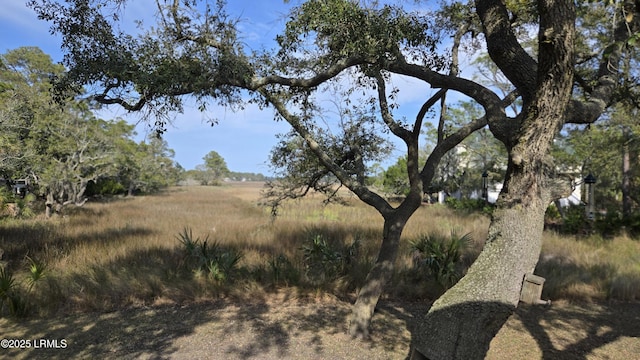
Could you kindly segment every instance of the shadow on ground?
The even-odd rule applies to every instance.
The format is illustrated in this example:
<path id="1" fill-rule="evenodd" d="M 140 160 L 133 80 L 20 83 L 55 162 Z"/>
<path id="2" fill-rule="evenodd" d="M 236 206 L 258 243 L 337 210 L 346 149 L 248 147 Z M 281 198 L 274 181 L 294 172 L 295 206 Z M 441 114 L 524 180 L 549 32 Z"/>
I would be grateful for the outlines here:
<path id="1" fill-rule="evenodd" d="M 612 303 L 607 305 L 587 304 L 567 304 L 548 307 L 542 306 L 528 307 L 522 306 L 516 313 L 507 327 L 514 326 L 520 329 L 524 328 L 534 340 L 541 352 L 540 358 L 547 360 L 557 359 L 578 360 L 590 358 L 603 359 L 632 359 L 637 357 L 640 352 L 640 303 Z"/>
<path id="2" fill-rule="evenodd" d="M 191 305 L 183 307 L 171 306 L 130 309 L 109 313 L 76 315 L 53 319 L 37 319 L 22 321 L 0 319 L 4 338 L 38 340 L 41 339 L 56 340 L 59 345 L 64 338 L 67 348 L 52 348 L 2 349 L 2 357 L 17 359 L 50 359 L 83 358 L 124 359 L 138 358 L 153 359 L 188 359 L 199 358 L 222 359 L 299 359 L 401 359 L 406 351 L 410 338 L 404 319 L 398 319 L 383 309 L 373 323 L 375 334 L 372 342 L 353 342 L 346 333 L 346 321 L 350 308 L 349 304 L 332 299 L 318 301 L 281 296 L 276 299 L 258 299 L 246 304 L 224 301 Z"/>
<path id="3" fill-rule="evenodd" d="M 151 308 L 137 308 L 108 313 L 83 314 L 49 319 L 14 320 L 0 319 L 3 338 L 38 340 L 66 340 L 67 347 L 63 349 L 2 349 L 2 357 L 21 359 L 101 358 L 106 359 L 187 359 L 200 358 L 225 359 L 404 359 L 407 355 L 414 325 L 423 318 L 429 304 L 381 302 L 372 323 L 372 339 L 368 342 L 351 340 L 346 333 L 346 326 L 351 304 L 333 299 L 316 299 L 300 298 L 291 293 L 275 295 L 242 303 L 237 300 L 227 300 L 183 306 L 159 306 Z M 547 307 L 520 306 L 493 341 L 486 359 L 633 359 L 640 351 L 640 303 L 589 305 L 558 304 Z"/>

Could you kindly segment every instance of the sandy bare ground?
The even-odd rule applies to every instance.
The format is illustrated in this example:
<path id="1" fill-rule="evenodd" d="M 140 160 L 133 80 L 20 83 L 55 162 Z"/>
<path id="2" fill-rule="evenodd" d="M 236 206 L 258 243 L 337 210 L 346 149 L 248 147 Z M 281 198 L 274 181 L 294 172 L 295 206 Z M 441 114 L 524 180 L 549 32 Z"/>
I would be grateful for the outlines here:
<path id="1" fill-rule="evenodd" d="M 227 301 L 179 306 L 172 305 L 130 309 L 109 313 L 81 314 L 45 319 L 12 320 L 0 319 L 0 338 L 32 340 L 31 349 L 0 349 L 0 358 L 23 359 L 314 359 L 404 359 L 408 352 L 412 325 L 426 313 L 428 304 L 382 302 L 373 322 L 373 336 L 370 342 L 351 340 L 344 331 L 351 304 L 333 299 L 303 300 L 280 296 L 267 299 L 255 299 L 249 302 Z M 487 359 L 615 359 L 626 360 L 640 359 L 640 303 L 589 305 L 554 304 L 549 307 L 520 307 L 493 342 Z M 33 348 L 40 339 L 57 340 L 58 346 L 65 340 L 66 348 Z"/>

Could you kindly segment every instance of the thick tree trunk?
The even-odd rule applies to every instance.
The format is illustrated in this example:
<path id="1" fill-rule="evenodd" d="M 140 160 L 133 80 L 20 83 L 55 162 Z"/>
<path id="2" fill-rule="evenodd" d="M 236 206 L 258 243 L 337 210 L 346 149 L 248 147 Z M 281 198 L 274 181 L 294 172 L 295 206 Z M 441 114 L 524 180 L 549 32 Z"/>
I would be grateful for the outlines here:
<path id="1" fill-rule="evenodd" d="M 527 202 L 505 202 L 507 196 L 502 196 L 503 205 L 496 209 L 494 213 L 485 247 L 464 278 L 434 303 L 428 314 L 425 322 L 419 325 L 414 333 L 413 348 L 429 359 L 484 359 L 491 341 L 518 304 L 523 280 L 526 274 L 533 272 L 540 252 L 545 210 L 551 199 L 548 191 L 544 191 L 539 181 L 535 181 L 533 185 L 541 191 L 519 191 L 517 196 L 538 195 L 528 198 Z M 526 183 L 531 183 L 531 175 L 526 173 L 515 174 L 508 180 L 506 187 L 519 188 Z M 414 351 L 413 359 L 419 359 L 421 355 Z"/>
<path id="2" fill-rule="evenodd" d="M 46 218 L 50 218 L 53 214 L 55 210 L 54 208 L 56 203 L 53 194 L 50 190 L 48 190 L 46 195 L 45 208 L 45 214 Z"/>
<path id="3" fill-rule="evenodd" d="M 385 286 L 389 281 L 392 276 L 400 242 L 400 238 L 409 216 L 403 216 L 396 214 L 388 219 L 385 219 L 382 243 L 375 264 L 368 274 L 364 285 L 360 290 L 356 301 L 353 307 L 349 327 L 350 336 L 355 337 L 368 338 L 369 334 L 369 326 L 376 306 Z"/>
<path id="4" fill-rule="evenodd" d="M 549 203 L 567 192 L 555 173 L 555 166 L 548 156 L 549 149 L 555 135 L 564 124 L 564 113 L 570 98 L 573 81 L 573 44 L 575 13 L 573 2 L 568 0 L 538 0 L 538 10 L 540 15 L 538 68 L 535 89 L 519 89 L 531 94 L 530 103 L 526 97 L 523 120 L 512 141 L 504 142 L 510 149 L 506 179 L 492 219 L 485 247 L 464 278 L 435 302 L 427 315 L 425 322 L 417 326 L 414 336 L 412 357 L 417 359 L 426 357 L 433 360 L 484 359 L 491 341 L 518 304 L 523 281 L 526 274 L 534 271 L 540 253 L 545 211 Z M 496 25 L 484 17 L 485 32 L 492 30 L 487 27 Z M 497 2 L 486 1 L 495 7 L 502 8 Z M 528 86 L 525 81 L 519 86 Z M 477 5 L 486 5 L 479 1 Z M 520 74 L 511 74 L 517 78 Z"/>

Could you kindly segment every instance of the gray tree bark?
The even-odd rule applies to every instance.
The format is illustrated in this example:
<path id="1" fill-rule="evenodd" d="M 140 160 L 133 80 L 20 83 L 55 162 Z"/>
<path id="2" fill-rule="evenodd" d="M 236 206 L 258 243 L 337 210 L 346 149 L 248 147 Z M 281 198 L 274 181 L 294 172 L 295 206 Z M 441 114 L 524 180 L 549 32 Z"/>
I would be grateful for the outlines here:
<path id="1" fill-rule="evenodd" d="M 352 337 L 369 338 L 369 328 L 372 317 L 379 299 L 384 290 L 385 285 L 389 282 L 394 270 L 394 263 L 396 259 L 399 247 L 402 232 L 409 218 L 418 207 L 392 215 L 384 221 L 383 237 L 375 264 L 366 277 L 365 283 L 359 291 L 356 302 L 354 303 L 349 325 L 349 332 Z"/>
<path id="2" fill-rule="evenodd" d="M 573 45 L 575 10 L 572 1 L 549 1 L 543 0 L 539 2 L 540 15 L 539 48 L 536 85 L 524 93 L 525 106 L 522 123 L 513 140 L 506 144 L 510 149 L 507 175 L 490 225 L 488 237 L 484 249 L 465 277 L 433 304 L 424 323 L 420 324 L 414 334 L 412 358 L 416 359 L 424 357 L 434 360 L 441 359 L 483 359 L 487 352 L 491 341 L 518 304 L 523 280 L 527 273 L 532 273 L 536 265 L 541 248 L 545 211 L 550 202 L 569 190 L 557 178 L 553 166 L 548 157 L 549 148 L 554 137 L 564 123 L 564 112 L 570 100 L 573 82 Z M 494 12 L 502 7 L 494 1 L 478 1 L 478 7 L 490 5 L 488 12 Z M 513 75 L 522 86 L 528 86 L 530 79 L 519 73 Z M 485 27 L 494 27 L 500 24 L 495 18 L 487 17 L 484 23 Z M 497 63 L 506 60 L 496 56 Z"/>

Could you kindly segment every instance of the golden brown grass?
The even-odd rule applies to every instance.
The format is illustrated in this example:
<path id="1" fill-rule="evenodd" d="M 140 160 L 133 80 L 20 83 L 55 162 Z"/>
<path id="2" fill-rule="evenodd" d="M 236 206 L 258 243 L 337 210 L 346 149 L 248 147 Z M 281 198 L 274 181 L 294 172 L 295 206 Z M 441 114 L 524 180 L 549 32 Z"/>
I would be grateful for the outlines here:
<path id="1" fill-rule="evenodd" d="M 605 240 L 598 236 L 594 236 L 587 238 L 579 238 L 567 236 L 562 236 L 552 233 L 546 233 L 543 249 L 538 267 L 538 273 L 547 279 L 545 286 L 545 294 L 552 299 L 561 299 L 586 301 L 615 300 L 632 301 L 640 299 L 640 241 L 623 236 Z"/>
<path id="2" fill-rule="evenodd" d="M 101 311 L 136 305 L 191 302 L 227 296 L 253 297 L 288 286 L 302 293 L 328 292 L 341 297 L 349 297 L 363 280 L 372 261 L 381 238 L 382 218 L 372 209 L 353 198 L 348 206 L 324 205 L 318 196 L 286 204 L 280 217 L 273 221 L 268 210 L 259 206 L 260 186 L 249 183 L 218 187 L 177 187 L 158 195 L 89 203 L 61 217 L 52 219 L 6 220 L 0 224 L 0 248 L 4 250 L 8 268 L 21 282 L 27 275 L 26 255 L 47 265 L 46 277 L 27 295 L 33 309 L 43 313 L 94 310 Z M 578 241 L 548 233 L 546 237 L 538 273 L 547 278 L 545 294 L 553 299 L 639 299 L 640 293 L 640 244 L 628 238 L 617 238 L 610 241 Z M 428 231 L 448 234 L 454 229 L 461 235 L 470 232 L 475 240 L 466 257 L 468 264 L 478 255 L 490 220 L 482 215 L 459 215 L 441 205 L 421 207 L 407 225 L 393 283 L 388 290 L 389 296 L 431 297 L 435 295 L 424 282 L 419 284 L 410 275 L 413 265 L 408 241 Z M 302 247 L 313 234 L 321 234 L 334 246 L 347 246 L 357 239 L 360 243 L 357 265 L 350 268 L 351 272 L 318 288 L 295 278 L 302 270 Z M 243 255 L 235 279 L 227 284 L 213 281 L 187 265 L 184 250 L 176 237 L 186 228 L 191 229 L 193 236 L 241 251 Z M 276 259 L 286 259 L 292 268 L 286 268 Z"/>

